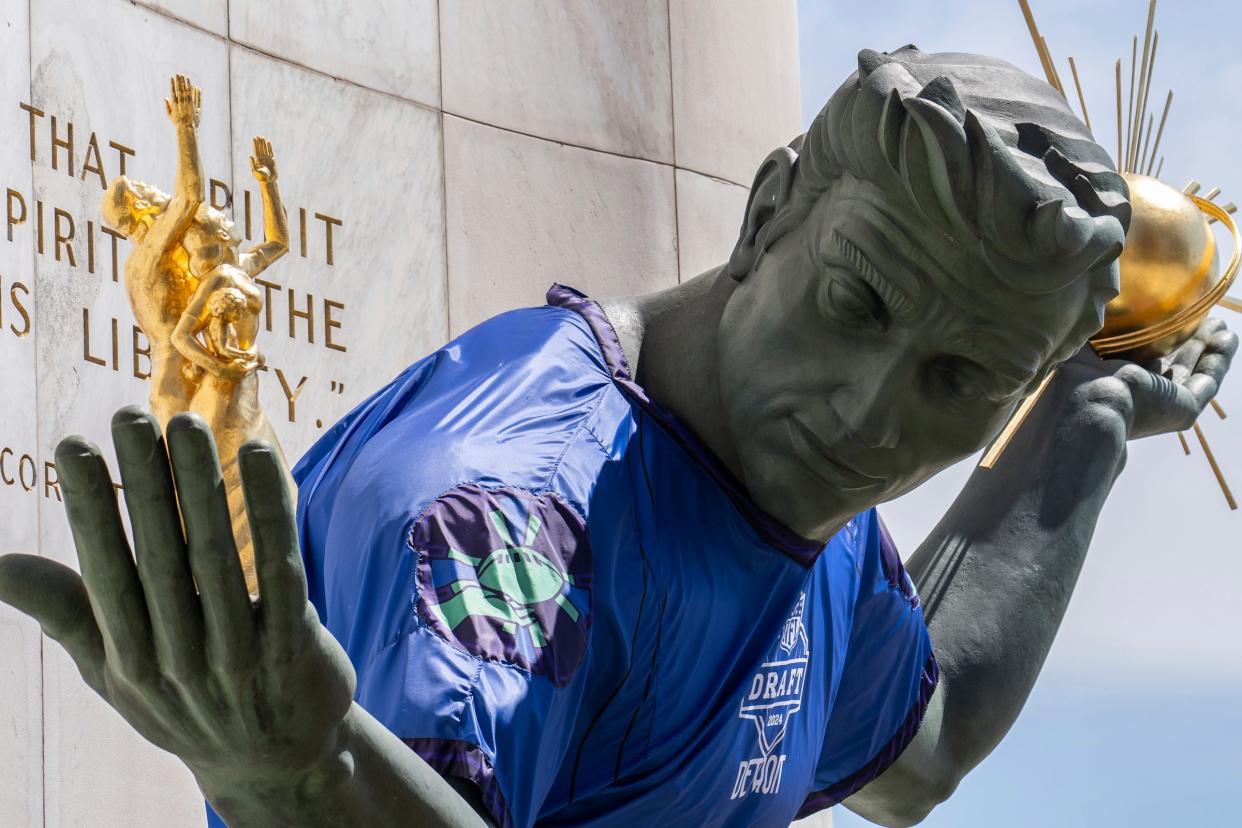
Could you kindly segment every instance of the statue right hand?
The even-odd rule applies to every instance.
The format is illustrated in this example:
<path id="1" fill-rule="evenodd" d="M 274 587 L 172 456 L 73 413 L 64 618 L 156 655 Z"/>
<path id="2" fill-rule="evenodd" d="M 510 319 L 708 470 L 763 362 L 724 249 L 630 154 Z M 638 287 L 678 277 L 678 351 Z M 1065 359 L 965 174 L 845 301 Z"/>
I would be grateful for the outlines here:
<path id="1" fill-rule="evenodd" d="M 165 100 L 166 108 L 169 118 L 175 125 L 195 128 L 199 125 L 200 113 L 200 91 L 185 75 L 176 75 L 171 79 L 170 84 L 171 89 L 170 98 Z"/>
<path id="2" fill-rule="evenodd" d="M 234 358 L 224 358 L 212 362 L 211 372 L 223 378 L 236 381 L 243 378 L 257 369 L 259 364 L 256 359 Z"/>
<path id="3" fill-rule="evenodd" d="M 308 600 L 289 484 L 276 453 L 264 443 L 247 443 L 238 455 L 262 599 L 252 604 L 237 556 L 219 463 L 210 431 L 197 415 L 180 414 L 169 423 L 166 448 L 155 419 L 141 410 L 127 407 L 113 418 L 113 436 L 134 538 L 134 556 L 126 539 L 112 482 L 100 451 L 80 437 L 67 438 L 58 445 L 56 460 L 82 575 L 49 559 L 24 555 L 0 556 L 0 599 L 39 620 L 44 632 L 67 649 L 87 683 L 148 740 L 183 759 L 209 796 L 227 797 L 255 790 L 290 790 L 306 778 L 307 768 L 334 749 L 353 696 L 356 677 L 344 651 L 321 624 Z"/>

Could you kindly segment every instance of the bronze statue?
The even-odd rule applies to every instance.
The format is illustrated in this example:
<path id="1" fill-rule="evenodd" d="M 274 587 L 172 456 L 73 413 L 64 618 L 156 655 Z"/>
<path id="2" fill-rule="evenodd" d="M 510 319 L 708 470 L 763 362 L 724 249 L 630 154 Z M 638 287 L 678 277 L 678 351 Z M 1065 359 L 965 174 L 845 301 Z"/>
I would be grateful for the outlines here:
<path id="1" fill-rule="evenodd" d="M 532 825 L 548 814 L 597 807 L 601 825 L 615 809 L 652 803 L 662 822 L 736 824 L 775 824 L 837 800 L 880 825 L 911 826 L 947 797 L 1008 731 L 1031 690 L 1065 613 L 1102 507 L 1133 439 L 1187 429 L 1213 398 L 1238 348 L 1238 337 L 1210 319 L 1153 371 L 1121 359 L 1101 359 L 1086 347 L 1118 290 L 1118 263 L 1131 213 L 1125 181 L 1057 91 L 1002 61 L 969 54 L 925 54 L 910 45 L 887 54 L 868 50 L 802 138 L 775 150 L 760 164 L 728 263 L 662 292 L 598 304 L 560 288 L 554 305 L 483 323 L 526 327 L 489 352 L 468 334 L 385 389 L 385 403 L 358 410 L 370 429 L 336 428 L 312 462 L 336 475 L 316 494 L 304 483 L 299 526 L 284 465 L 273 447 L 250 441 L 238 452 L 262 598 L 252 602 L 235 558 L 224 484 L 210 430 L 192 413 L 161 423 L 135 408 L 118 411 L 112 430 L 136 547 L 131 555 L 102 453 L 81 436 L 62 440 L 56 458 L 82 572 L 30 555 L 0 557 L 0 598 L 33 616 L 72 655 L 86 681 L 145 737 L 184 760 L 215 810 L 232 825 Z M 808 578 L 849 551 L 856 518 L 990 443 L 1023 399 L 1056 373 L 997 465 L 974 472 L 961 495 L 907 564 L 917 595 L 890 546 L 832 572 L 844 590 L 866 571 L 896 622 L 768 586 L 771 571 Z M 850 662 L 852 643 L 807 661 L 806 631 L 827 616 L 851 625 L 847 638 L 892 630 L 889 649 L 905 654 L 908 630 L 930 634 L 935 657 L 899 685 L 884 669 L 865 674 L 878 699 L 914 697 L 909 713 L 878 732 L 864 704 L 827 732 L 830 686 L 736 671 L 736 659 L 766 658 L 744 632 L 777 613 L 771 665 Z M 483 479 L 474 496 L 576 501 L 515 533 L 499 509 L 488 514 L 503 541 L 480 545 L 490 571 L 451 537 L 418 536 L 432 505 L 407 495 L 421 481 Z M 245 313 L 253 306 L 226 257 L 210 257 L 185 334 L 198 361 L 242 374 L 253 360 Z M 592 666 L 563 687 L 533 666 L 544 645 L 587 647 L 581 625 L 541 626 L 526 652 L 504 650 L 536 600 L 593 577 L 597 615 L 612 619 L 591 629 Z M 625 742 L 589 780 L 576 776 L 591 735 L 643 732 L 653 751 L 701 745 L 732 734 L 751 752 L 757 722 L 766 760 L 743 753 L 700 770 L 710 785 L 679 788 L 674 777 L 693 752 L 665 764 L 623 766 Z M 539 779 L 505 796 L 489 755 L 455 738 L 460 754 L 417 752 L 423 732 L 392 732 L 387 721 L 412 705 L 434 711 L 419 723 L 455 735 L 480 718 L 510 772 L 533 763 L 542 744 L 585 733 Z M 524 431 L 569 415 L 583 417 L 571 436 L 532 443 L 543 488 L 551 489 L 571 443 L 603 466 L 573 492 L 503 488 L 509 469 L 498 461 Z M 678 515 L 644 464 L 657 444 L 691 446 L 720 487 L 721 509 Z M 638 723 L 639 700 L 657 665 L 690 665 L 700 682 L 683 715 L 716 714 L 712 728 L 678 729 L 669 709 Z M 779 739 L 828 751 L 857 723 L 874 759 L 847 777 L 792 751 L 779 800 L 769 771 Z M 626 539 L 626 559 L 583 541 L 575 510 L 608 485 L 635 507 L 609 526 Z M 680 636 L 662 635 L 664 608 L 637 613 L 649 555 L 674 582 Z M 470 406 L 538 361 L 540 349 L 589 358 L 558 359 L 504 400 L 516 415 Z M 565 551 L 613 563 L 592 573 L 565 570 L 535 547 L 544 526 L 561 531 Z M 642 546 L 689 519 L 697 533 L 718 517 L 740 528 L 705 545 Z M 548 697 L 581 699 L 516 747 L 509 725 Z M 793 697 L 809 711 L 788 731 L 779 713 L 741 722 L 747 696 Z M 389 424 L 439 404 L 449 413 L 409 440 L 383 442 Z M 338 459 L 335 444 L 399 467 L 401 488 Z M 437 551 L 452 582 L 420 593 L 408 568 Z M 505 670 L 510 706 L 497 713 L 476 690 L 483 670 Z M 763 587 L 753 605 L 720 604 L 723 576 Z M 420 398 L 421 384 L 470 364 L 484 375 Z M 498 618 L 449 603 L 486 585 Z M 771 536 L 809 559 L 739 554 Z M 334 602 L 327 631 L 310 602 L 300 543 L 305 546 L 315 600 Z M 539 411 L 540 395 L 590 386 L 563 409 Z M 390 628 L 349 627 L 369 604 L 396 620 Z M 728 658 L 706 658 L 709 641 L 743 628 Z M 160 230 L 166 244 L 190 228 L 194 211 L 173 197 L 179 229 Z M 385 665 L 408 682 L 387 696 L 373 678 Z M 457 696 L 418 696 L 446 674 Z M 505 439 L 470 443 L 488 427 Z M 462 533 L 487 530 L 482 520 L 462 524 Z"/>
<path id="2" fill-rule="evenodd" d="M 242 253 L 240 236 L 226 214 L 204 202 L 204 183 L 196 137 L 201 101 L 200 90 L 181 74 L 171 80 L 171 93 L 165 104 L 178 136 L 178 175 L 172 198 L 151 185 L 122 176 L 111 182 L 103 201 L 104 219 L 134 244 L 125 264 L 125 287 L 137 321 L 151 342 L 151 411 L 164 427 L 174 414 L 188 410 L 200 414 L 213 430 L 220 455 L 238 549 L 250 591 L 257 592 L 252 543 L 244 516 L 244 501 L 235 457 L 243 442 L 258 438 L 278 447 L 279 443 L 258 401 L 258 372 L 263 362 L 256 345 L 264 293 L 253 279 L 288 250 L 286 217 L 277 186 L 276 164 L 270 141 L 256 136 L 250 165 L 262 193 L 266 242 Z"/>

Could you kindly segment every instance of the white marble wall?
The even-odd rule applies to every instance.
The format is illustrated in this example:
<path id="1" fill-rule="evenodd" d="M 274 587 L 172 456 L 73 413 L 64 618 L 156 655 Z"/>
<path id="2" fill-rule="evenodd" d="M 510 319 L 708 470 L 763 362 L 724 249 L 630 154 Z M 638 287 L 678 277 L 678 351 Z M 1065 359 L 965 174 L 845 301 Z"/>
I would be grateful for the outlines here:
<path id="1" fill-rule="evenodd" d="M 559 280 L 600 296 L 658 289 L 725 261 L 737 232 L 751 176 L 766 152 L 794 136 L 799 123 L 795 0 L 638 0 L 624 4 L 543 0 L 489 4 L 462 0 L 0 0 L 0 198 L 27 217 L 0 236 L 0 521 L 0 552 L 32 551 L 75 564 L 52 461 L 56 441 L 67 433 L 86 433 L 106 448 L 111 411 L 146 398 L 145 362 L 134 354 L 134 322 L 112 264 L 112 240 L 99 228 L 100 177 L 119 175 L 122 144 L 128 174 L 170 188 L 175 166 L 174 134 L 161 105 L 171 73 L 188 73 L 203 90 L 201 154 L 240 227 L 261 235 L 261 205 L 248 163 L 251 136 L 262 133 L 274 143 L 292 236 L 290 253 L 267 272 L 270 325 L 259 341 L 271 369 L 262 378 L 263 403 L 291 457 L 299 456 L 323 428 L 415 358 L 488 316 L 513 306 L 539 304 L 549 283 Z M 195 826 L 203 823 L 201 800 L 189 775 L 170 757 L 146 744 L 85 688 L 69 660 L 26 619 L 0 610 L 0 826 Z M 53 118 L 59 139 L 73 129 L 72 151 L 53 147 Z"/>

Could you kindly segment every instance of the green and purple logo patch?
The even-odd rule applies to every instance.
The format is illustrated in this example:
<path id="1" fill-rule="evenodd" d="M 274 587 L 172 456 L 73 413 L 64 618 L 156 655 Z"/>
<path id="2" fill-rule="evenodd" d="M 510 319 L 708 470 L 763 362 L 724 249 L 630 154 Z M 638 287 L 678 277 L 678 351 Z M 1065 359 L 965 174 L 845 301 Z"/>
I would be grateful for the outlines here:
<path id="1" fill-rule="evenodd" d="M 445 639 L 466 652 L 494 661 L 508 662 L 533 673 L 547 676 L 558 687 L 569 681 L 585 655 L 590 625 L 592 559 L 586 529 L 579 515 L 558 496 L 508 488 L 489 489 L 471 483 L 449 491 L 430 506 L 411 531 L 411 544 L 418 553 L 419 611 L 428 624 Z"/>

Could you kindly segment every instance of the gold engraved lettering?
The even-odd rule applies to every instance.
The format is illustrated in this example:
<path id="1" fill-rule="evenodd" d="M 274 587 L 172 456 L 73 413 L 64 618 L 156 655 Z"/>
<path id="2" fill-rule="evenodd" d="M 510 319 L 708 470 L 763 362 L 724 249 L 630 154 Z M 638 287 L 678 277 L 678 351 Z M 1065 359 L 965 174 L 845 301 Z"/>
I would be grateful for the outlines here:
<path id="1" fill-rule="evenodd" d="M 230 189 L 226 183 L 217 179 L 212 178 L 209 180 L 210 192 L 209 200 L 212 207 L 218 210 L 224 210 L 232 207 L 233 197 Z M 223 195 L 218 200 L 218 194 Z"/>
<path id="2" fill-rule="evenodd" d="M 67 173 L 71 178 L 74 174 L 73 123 L 67 120 L 66 138 L 59 138 L 57 126 L 58 122 L 57 116 L 51 115 L 51 165 L 53 170 L 59 169 L 57 148 L 66 150 L 68 161 Z"/>
<path id="3" fill-rule="evenodd" d="M 53 493 L 58 502 L 64 502 L 59 487 L 58 477 L 54 463 L 50 461 L 44 461 L 44 498 L 50 498 L 49 492 Z"/>
<path id="4" fill-rule="evenodd" d="M 9 292 L 11 302 L 22 319 L 23 326 L 20 330 L 10 323 L 10 330 L 18 339 L 27 337 L 31 331 L 31 317 L 27 309 L 18 297 L 19 290 L 29 298 L 30 290 L 25 284 L 16 281 L 11 284 Z"/>
<path id="5" fill-rule="evenodd" d="M 308 380 L 308 376 L 302 376 L 295 387 L 291 388 L 283 372 L 278 367 L 275 370 L 278 380 L 287 399 L 288 407 L 288 418 L 289 422 L 296 422 L 295 409 L 297 399 L 304 388 Z"/>
<path id="6" fill-rule="evenodd" d="M 7 468 L 7 461 L 14 453 L 10 447 L 5 447 L 0 450 L 0 480 L 6 485 L 11 486 L 15 484 L 16 480 L 9 475 Z"/>
<path id="7" fill-rule="evenodd" d="M 307 320 L 308 342 L 314 344 L 314 316 L 313 312 L 314 302 L 314 296 L 308 293 L 305 312 L 296 309 L 294 296 L 295 292 L 293 288 L 288 288 L 288 327 L 289 337 L 296 339 L 296 332 L 295 319 L 300 318 Z"/>
<path id="8" fill-rule="evenodd" d="M 90 317 L 89 308 L 83 308 L 83 357 L 85 361 L 107 368 L 108 364 L 103 358 L 92 355 L 90 347 Z M 117 319 L 111 318 L 111 351 L 112 359 L 111 366 L 114 371 L 119 371 L 119 356 L 118 323 Z"/>
<path id="9" fill-rule="evenodd" d="M 118 152 L 119 175 L 126 175 L 126 158 L 135 156 L 135 150 L 110 139 L 109 146 Z"/>
<path id="10" fill-rule="evenodd" d="M 326 262 L 329 266 L 333 266 L 334 262 L 333 249 L 333 226 L 339 227 L 343 226 L 342 220 L 317 212 L 314 217 L 324 222 L 326 238 Z"/>
<path id="11" fill-rule="evenodd" d="M 33 162 L 37 160 L 36 143 L 36 133 L 37 135 L 36 120 L 39 117 L 43 117 L 45 113 L 42 110 L 24 102 L 19 102 L 19 107 L 23 110 L 29 113 L 29 136 L 30 160 Z"/>
<path id="12" fill-rule="evenodd" d="M 272 329 L 272 295 L 273 291 L 282 291 L 283 289 L 281 285 L 261 278 L 255 277 L 254 282 L 264 288 L 265 294 L 263 304 L 263 308 L 265 316 L 265 330 L 270 332 Z"/>
<path id="13" fill-rule="evenodd" d="M 27 209 L 24 197 L 18 192 L 12 189 L 6 189 L 7 201 L 6 219 L 7 223 L 7 238 L 10 243 L 13 239 L 13 228 L 18 225 L 24 224 L 27 216 Z M 20 207 L 20 215 L 15 214 L 14 209 L 15 204 Z"/>
<path id="14" fill-rule="evenodd" d="M 133 355 L 132 370 L 134 378 L 146 380 L 150 378 L 150 359 L 151 351 L 149 341 L 140 327 L 135 324 L 132 328 L 132 349 Z M 140 358 L 145 358 L 147 362 L 147 370 L 140 369 Z"/>
<path id="15" fill-rule="evenodd" d="M 63 245 L 66 252 L 66 256 L 70 265 L 76 267 L 76 261 L 73 248 L 70 243 L 74 239 L 75 229 L 73 219 L 69 213 L 59 208 L 54 208 L 54 252 L 56 261 L 61 261 L 61 246 Z M 68 223 L 68 233 L 62 233 L 61 227 L 62 218 Z"/>
<path id="16" fill-rule="evenodd" d="M 28 492 L 33 491 L 37 484 L 37 468 L 34 459 L 28 454 L 23 454 L 18 461 L 18 480 L 23 489 Z"/>
<path id="17" fill-rule="evenodd" d="M 101 225 L 101 230 L 111 238 L 111 267 L 112 281 L 115 283 L 119 281 L 119 274 L 120 270 L 118 252 L 118 242 L 125 236 L 105 225 Z"/>
<path id="18" fill-rule="evenodd" d="M 36 249 L 39 254 L 44 254 L 44 225 L 43 202 L 36 199 L 36 232 L 37 240 Z"/>
<path id="19" fill-rule="evenodd" d="M 344 310 L 344 304 L 336 301 L 324 298 L 324 312 L 325 344 L 327 348 L 337 350 L 345 353 L 348 349 L 345 345 L 334 342 L 332 333 L 334 328 L 338 329 L 341 328 L 341 322 L 333 318 L 332 313 L 332 309 L 337 309 Z"/>
<path id="20" fill-rule="evenodd" d="M 299 208 L 299 232 L 300 256 L 304 258 L 307 257 L 307 225 L 306 212 L 305 208 Z"/>
<path id="21" fill-rule="evenodd" d="M 101 155 L 96 135 L 92 131 L 87 147 L 80 177 L 84 181 L 88 173 L 95 173 L 99 177 L 101 188 L 106 190 L 106 176 L 103 168 Z M 92 165 L 92 154 L 94 161 Z"/>

